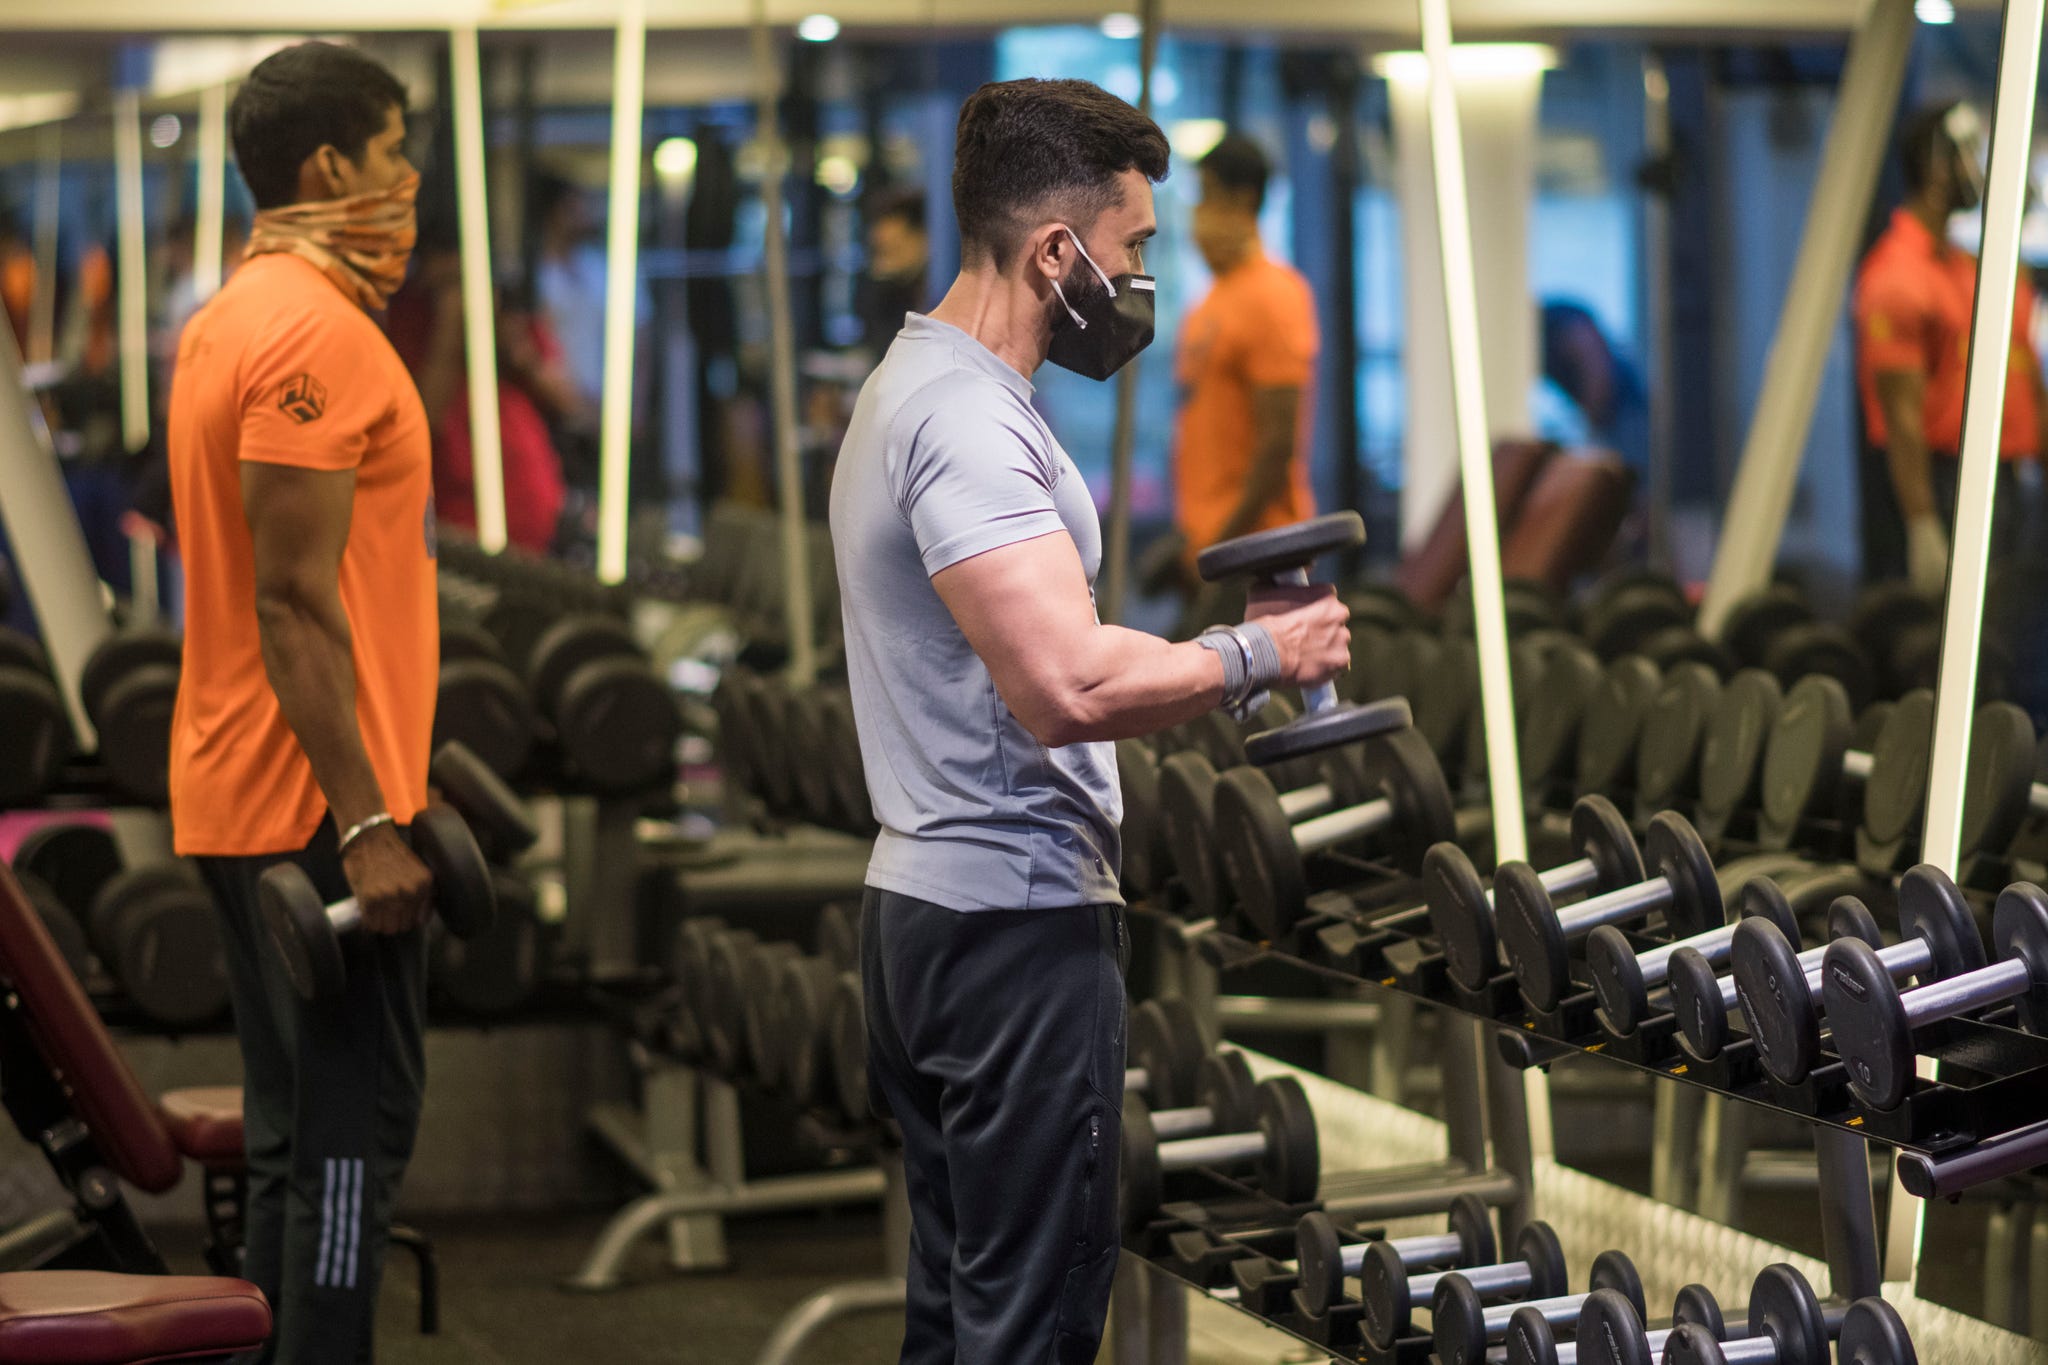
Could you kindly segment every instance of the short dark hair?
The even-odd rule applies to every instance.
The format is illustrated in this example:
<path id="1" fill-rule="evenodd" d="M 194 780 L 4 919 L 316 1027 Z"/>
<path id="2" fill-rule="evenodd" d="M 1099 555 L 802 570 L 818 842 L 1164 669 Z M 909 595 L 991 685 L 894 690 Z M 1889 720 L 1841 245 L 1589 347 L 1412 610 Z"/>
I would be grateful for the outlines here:
<path id="1" fill-rule="evenodd" d="M 1249 195 L 1254 213 L 1263 208 L 1270 171 L 1269 159 L 1258 143 L 1243 134 L 1232 132 L 1225 135 L 1198 163 L 1199 171 L 1224 189 Z"/>
<path id="2" fill-rule="evenodd" d="M 1955 155 L 1956 146 L 1946 127 L 1946 119 L 1959 100 L 1920 108 L 1906 120 L 1899 135 L 1899 156 L 1908 194 L 1916 194 L 1930 183 L 1937 155 Z"/>
<path id="3" fill-rule="evenodd" d="M 983 85 L 964 103 L 957 128 L 953 190 L 963 260 L 972 265 L 991 258 L 1000 266 L 1034 225 L 1026 217 L 1051 208 L 1083 228 L 1117 199 L 1116 177 L 1134 168 L 1155 183 L 1166 178 L 1171 152 L 1158 124 L 1123 100 L 1086 81 L 1025 79 Z"/>
<path id="4" fill-rule="evenodd" d="M 391 108 L 407 108 L 407 90 L 385 67 L 355 48 L 311 40 L 278 51 L 257 64 L 240 87 L 229 111 L 229 126 L 238 168 L 259 210 L 284 206 L 297 200 L 299 171 L 306 158 L 325 145 L 332 145 L 352 160 L 360 159 L 369 139 L 384 128 Z"/>
<path id="5" fill-rule="evenodd" d="M 901 222 L 911 230 L 921 233 L 926 231 L 926 197 L 920 189 L 896 189 L 877 192 L 868 209 L 868 221 L 870 225 L 893 219 Z"/>

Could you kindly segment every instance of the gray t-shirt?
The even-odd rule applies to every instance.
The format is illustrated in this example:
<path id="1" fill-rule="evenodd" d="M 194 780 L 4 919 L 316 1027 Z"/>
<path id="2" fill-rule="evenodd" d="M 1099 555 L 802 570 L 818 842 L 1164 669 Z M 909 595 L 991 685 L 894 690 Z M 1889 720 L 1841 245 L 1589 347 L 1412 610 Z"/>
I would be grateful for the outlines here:
<path id="1" fill-rule="evenodd" d="M 1075 540 L 1092 589 L 1102 553 L 1097 513 L 1082 476 L 1031 405 L 1031 383 L 962 330 L 913 313 L 860 393 L 834 474 L 829 517 L 841 591 L 851 691 L 872 805 L 882 829 L 867 872 L 867 884 L 963 911 L 1118 904 L 1121 802 L 1112 743 L 1081 743 L 1048 750 L 1013 716 L 930 580 L 939 571 L 981 553 L 1063 530 Z"/>

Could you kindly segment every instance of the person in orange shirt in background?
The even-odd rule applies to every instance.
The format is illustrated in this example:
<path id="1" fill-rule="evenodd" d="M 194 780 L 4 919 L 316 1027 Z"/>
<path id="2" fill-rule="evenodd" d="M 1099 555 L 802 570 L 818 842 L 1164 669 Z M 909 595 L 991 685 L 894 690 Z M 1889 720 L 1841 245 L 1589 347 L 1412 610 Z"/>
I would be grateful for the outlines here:
<path id="1" fill-rule="evenodd" d="M 429 423 L 411 379 L 375 319 L 403 279 L 414 241 L 417 177 L 404 154 L 406 90 L 385 68 L 348 47 L 308 42 L 265 58 L 239 88 L 228 117 L 237 163 L 258 208 L 244 264 L 183 329 L 170 401 L 167 458 L 187 580 L 186 631 L 169 766 L 175 850 L 196 860 L 218 903 L 244 1076 L 248 1192 L 244 1273 L 270 1298 L 275 1329 L 259 1361 L 347 1365 L 373 1358 L 372 1326 L 393 1202 L 416 1137 L 424 1093 L 425 937 L 433 883 L 404 832 L 424 803 L 439 663 Z M 295 994 L 260 913 L 259 878 L 283 861 L 300 866 L 326 901 L 357 898 L 362 928 L 342 938 L 347 987 L 339 998 L 307 1002 Z"/>
<path id="2" fill-rule="evenodd" d="M 1943 590 L 1949 560 L 1977 259 L 1945 240 L 1949 218 L 1978 207 L 1982 199 L 1981 124 L 1969 104 L 1952 104 L 1921 111 L 1906 123 L 1899 148 L 1909 193 L 1860 267 L 1854 295 L 1858 382 L 1871 452 L 1864 464 L 1866 573 L 1875 580 L 1897 576 L 1901 568 L 1917 587 L 1932 594 Z M 2018 553 L 2025 532 L 2019 464 L 2041 456 L 2048 400 L 2030 331 L 2035 295 L 2024 275 L 2019 279 L 2006 384 L 1991 562 Z M 1898 531 L 1904 532 L 1904 565 L 1898 559 Z"/>
<path id="3" fill-rule="evenodd" d="M 1187 565 L 1201 549 L 1246 533 L 1297 522 L 1315 514 L 1307 457 L 1312 382 L 1320 343 L 1313 295 L 1301 273 L 1265 255 L 1257 227 L 1270 172 L 1268 158 L 1252 139 L 1232 132 L 1199 161 L 1201 197 L 1193 213 L 1193 236 L 1214 278 L 1213 288 L 1182 323 L 1175 373 L 1184 394 L 1174 444 L 1175 523 Z"/>

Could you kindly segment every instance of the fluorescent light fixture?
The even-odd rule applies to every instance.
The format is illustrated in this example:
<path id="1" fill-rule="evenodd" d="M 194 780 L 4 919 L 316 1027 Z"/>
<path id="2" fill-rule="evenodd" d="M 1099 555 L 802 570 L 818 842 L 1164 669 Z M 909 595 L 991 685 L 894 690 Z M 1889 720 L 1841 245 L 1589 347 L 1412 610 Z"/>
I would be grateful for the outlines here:
<path id="1" fill-rule="evenodd" d="M 176 115 L 167 113 L 158 116 L 150 125 L 149 138 L 151 145 L 158 149 L 168 149 L 177 143 L 182 133 L 182 123 Z"/>
<path id="2" fill-rule="evenodd" d="M 1465 43 L 1453 45 L 1451 61 L 1454 76 L 1477 78 L 1504 78 L 1537 74 L 1558 66 L 1557 51 L 1547 45 L 1527 43 Z M 1397 51 L 1377 55 L 1371 63 L 1375 73 L 1395 82 L 1420 84 L 1427 82 L 1429 70 L 1427 59 L 1421 51 Z"/>
<path id="3" fill-rule="evenodd" d="M 820 13 L 807 16 L 797 24 L 797 35 L 804 40 L 816 43 L 823 43 L 833 41 L 840 34 L 840 24 L 833 16 Z"/>
<path id="4" fill-rule="evenodd" d="M 686 137 L 671 137 L 659 143 L 653 152 L 653 165 L 657 175 L 667 180 L 685 180 L 693 175 L 698 159 L 698 148 L 694 140 Z"/>
<path id="5" fill-rule="evenodd" d="M 1113 40 L 1123 41 L 1136 39 L 1142 35 L 1142 25 L 1140 19 L 1134 14 L 1127 12 L 1110 12 L 1100 20 L 1099 30 L 1103 37 Z"/>
<path id="6" fill-rule="evenodd" d="M 79 108 L 79 98 L 75 93 L 66 91 L 10 95 L 0 94 L 0 130 L 27 127 L 61 121 L 70 118 Z"/>
<path id="7" fill-rule="evenodd" d="M 860 168 L 852 158 L 844 154 L 831 154 L 821 157 L 817 164 L 815 175 L 816 183 L 838 197 L 844 198 L 852 194 L 859 184 Z"/>
<path id="8" fill-rule="evenodd" d="M 1915 14 L 1920 22 L 1931 25 L 1948 25 L 1953 23 L 1955 18 L 1955 9 L 1952 0 L 1915 0 Z"/>
<path id="9" fill-rule="evenodd" d="M 1193 162 L 1205 155 L 1221 141 L 1227 130 L 1225 121 L 1217 118 L 1177 119 L 1168 126 L 1168 137 L 1174 155 L 1184 161 Z"/>

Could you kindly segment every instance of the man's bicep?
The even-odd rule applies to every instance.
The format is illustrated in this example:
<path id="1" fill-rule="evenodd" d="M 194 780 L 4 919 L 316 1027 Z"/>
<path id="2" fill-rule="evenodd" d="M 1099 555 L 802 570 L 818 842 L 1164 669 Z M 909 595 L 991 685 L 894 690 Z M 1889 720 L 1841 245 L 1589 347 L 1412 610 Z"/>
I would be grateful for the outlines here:
<path id="1" fill-rule="evenodd" d="M 353 469 L 330 471 L 244 460 L 240 467 L 243 509 L 251 532 L 255 579 L 259 593 L 329 584 L 336 580 L 352 519 L 355 476 Z"/>
<path id="2" fill-rule="evenodd" d="M 1926 376 L 1916 368 L 1878 368 L 1874 375 L 1874 384 L 1879 403 L 1890 419 L 1910 418 L 1917 422 L 1922 412 L 1926 386 Z"/>
<path id="3" fill-rule="evenodd" d="M 1045 677 L 1065 646 L 1096 625 L 1095 611 L 1079 553 L 1070 535 L 1060 530 L 969 557 L 933 575 L 930 581 L 970 644 L 1014 708 L 1014 689 Z"/>

